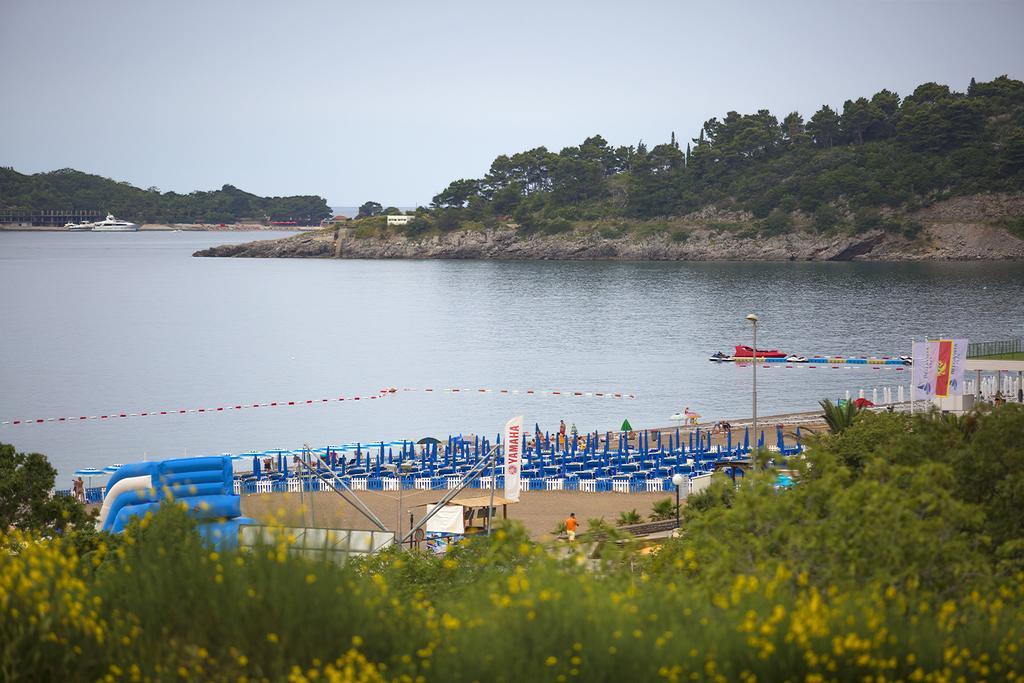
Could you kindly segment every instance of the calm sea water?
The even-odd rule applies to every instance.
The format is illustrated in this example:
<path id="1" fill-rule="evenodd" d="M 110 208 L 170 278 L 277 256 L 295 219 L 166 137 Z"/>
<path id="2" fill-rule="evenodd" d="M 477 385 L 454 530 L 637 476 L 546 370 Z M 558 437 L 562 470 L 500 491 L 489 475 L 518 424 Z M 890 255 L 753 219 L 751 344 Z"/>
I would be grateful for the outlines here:
<path id="1" fill-rule="evenodd" d="M 0 420 L 191 408 L 372 393 L 383 387 L 448 387 L 630 391 L 639 396 L 631 401 L 486 395 L 404 394 L 378 401 L 60 424 L 0 426 L 0 441 L 46 453 L 59 468 L 62 485 L 77 467 L 160 457 L 247 451 L 469 432 L 494 434 L 514 413 L 552 429 L 561 417 L 583 430 L 613 428 L 627 417 L 635 427 L 669 425 L 669 416 L 688 405 L 710 419 L 749 416 L 750 370 L 706 361 L 708 354 L 750 341 L 749 311 L 760 314 L 759 345 L 802 354 L 908 354 L 910 339 L 942 334 L 982 340 L 1024 336 L 1024 264 L 720 263 L 620 263 L 196 259 L 191 252 L 215 244 L 250 240 L 252 234 L 183 232 L 116 234 L 0 233 Z M 907 381 L 907 372 L 797 368 L 758 372 L 760 415 L 814 408 L 818 399 Z"/>

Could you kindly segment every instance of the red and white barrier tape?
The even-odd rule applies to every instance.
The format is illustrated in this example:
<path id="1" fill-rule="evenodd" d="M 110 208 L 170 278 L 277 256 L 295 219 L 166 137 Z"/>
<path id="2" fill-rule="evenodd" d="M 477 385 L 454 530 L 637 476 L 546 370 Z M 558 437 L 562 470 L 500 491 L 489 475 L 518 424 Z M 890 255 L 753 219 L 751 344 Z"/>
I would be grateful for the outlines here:
<path id="1" fill-rule="evenodd" d="M 614 392 L 600 392 L 549 390 L 518 390 L 481 388 L 477 389 L 467 388 L 403 388 L 393 391 L 435 393 L 462 393 L 466 394 L 481 393 L 488 393 L 512 395 L 564 396 L 571 397 L 590 397 L 624 399 L 636 399 L 635 395 L 630 393 Z"/>
<path id="2" fill-rule="evenodd" d="M 634 394 L 615 392 L 601 392 L 546 390 L 531 390 L 448 388 L 386 388 L 375 394 L 360 396 L 313 399 L 293 401 L 279 401 L 259 403 L 243 403 L 219 407 L 163 410 L 130 412 L 126 411 L 113 412 L 108 414 L 8 420 L 0 421 L 0 426 L 7 425 L 11 426 L 46 423 L 58 423 L 77 422 L 89 420 L 111 420 L 144 417 L 224 412 L 260 408 L 297 406 L 350 401 L 373 400 L 395 395 L 399 392 L 406 392 L 479 394 L 483 393 L 513 395 L 539 396 L 588 397 L 623 399 L 636 399 Z"/>

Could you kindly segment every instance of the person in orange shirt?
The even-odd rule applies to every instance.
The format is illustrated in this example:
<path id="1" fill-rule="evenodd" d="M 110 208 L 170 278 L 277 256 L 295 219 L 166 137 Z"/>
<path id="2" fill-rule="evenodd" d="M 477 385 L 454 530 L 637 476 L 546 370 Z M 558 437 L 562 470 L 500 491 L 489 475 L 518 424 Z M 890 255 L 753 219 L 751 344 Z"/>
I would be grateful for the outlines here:
<path id="1" fill-rule="evenodd" d="M 570 516 L 564 521 L 569 542 L 574 542 L 575 540 L 578 523 L 574 513 L 570 513 Z"/>

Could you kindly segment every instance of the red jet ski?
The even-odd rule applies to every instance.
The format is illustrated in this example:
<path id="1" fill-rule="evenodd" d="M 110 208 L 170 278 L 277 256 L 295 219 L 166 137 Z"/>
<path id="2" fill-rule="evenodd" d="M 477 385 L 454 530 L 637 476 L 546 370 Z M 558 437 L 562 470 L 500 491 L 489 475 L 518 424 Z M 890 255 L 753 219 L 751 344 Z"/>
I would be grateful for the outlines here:
<path id="1" fill-rule="evenodd" d="M 752 347 L 743 345 L 736 345 L 734 357 L 738 359 L 747 358 L 753 358 L 755 354 Z M 759 358 L 784 358 L 788 355 L 775 349 L 770 350 L 758 349 L 755 355 Z"/>

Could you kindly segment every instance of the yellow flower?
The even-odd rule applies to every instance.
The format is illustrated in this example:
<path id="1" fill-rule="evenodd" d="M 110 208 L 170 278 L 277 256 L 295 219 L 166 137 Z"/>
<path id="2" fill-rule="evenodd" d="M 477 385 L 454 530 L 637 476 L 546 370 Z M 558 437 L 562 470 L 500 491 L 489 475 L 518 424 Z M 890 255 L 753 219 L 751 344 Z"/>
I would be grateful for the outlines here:
<path id="1" fill-rule="evenodd" d="M 553 656 L 549 656 L 546 660 L 546 665 L 549 666 L 555 666 L 557 663 L 557 658 Z"/>

